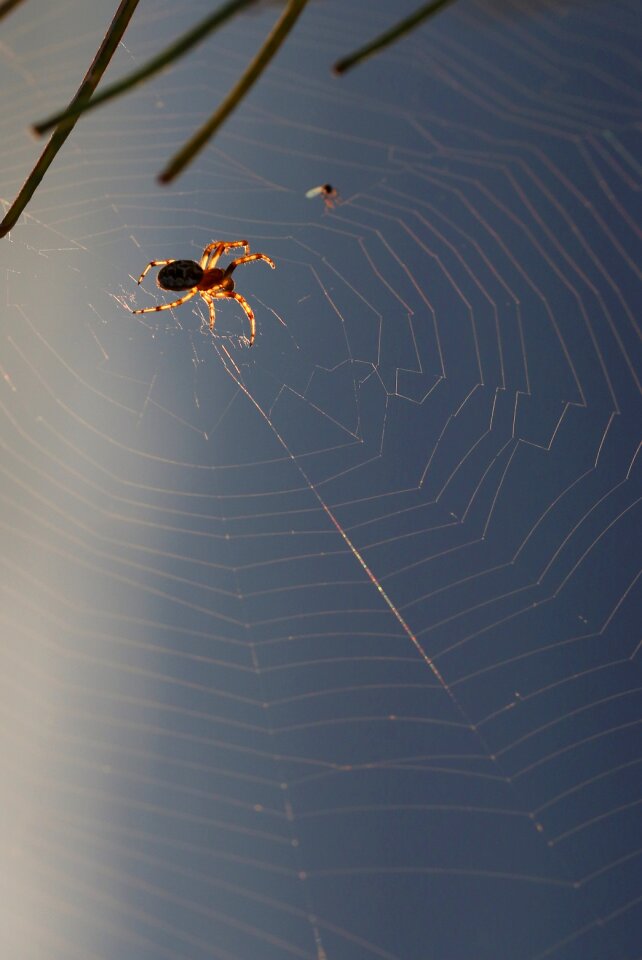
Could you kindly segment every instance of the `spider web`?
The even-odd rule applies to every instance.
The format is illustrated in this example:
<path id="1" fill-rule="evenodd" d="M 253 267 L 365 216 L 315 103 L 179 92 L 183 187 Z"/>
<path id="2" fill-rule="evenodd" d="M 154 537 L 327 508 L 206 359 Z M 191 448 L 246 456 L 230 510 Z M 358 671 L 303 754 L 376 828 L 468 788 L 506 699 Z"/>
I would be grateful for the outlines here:
<path id="1" fill-rule="evenodd" d="M 2 252 L 1 430 L 3 573 L 3 933 L 6 956 L 50 958 L 396 960 L 629 960 L 640 956 L 639 740 L 640 336 L 638 4 L 460 0 L 422 29 L 340 81 L 329 76 L 329 64 L 417 5 L 329 1 L 312 4 L 261 85 L 173 189 L 156 188 L 154 176 L 237 77 L 276 15 L 268 4 L 239 19 L 164 76 L 80 122 Z M 24 127 L 69 100 L 106 27 L 104 4 L 28 0 L 1 25 L 1 196 L 8 205 L 41 149 Z M 220 301 L 213 336 L 203 303 L 134 318 L 125 308 L 164 302 L 151 277 L 138 289 L 134 280 L 151 258 L 197 258 L 208 241 L 244 239 L 278 263 L 241 266 L 234 279 L 257 315 L 257 342 L 248 350 L 246 320 L 237 304 Z M 143 2 L 110 72 L 112 78 L 145 60 L 210 7 Z M 331 211 L 305 191 L 329 181 L 342 201 Z"/>

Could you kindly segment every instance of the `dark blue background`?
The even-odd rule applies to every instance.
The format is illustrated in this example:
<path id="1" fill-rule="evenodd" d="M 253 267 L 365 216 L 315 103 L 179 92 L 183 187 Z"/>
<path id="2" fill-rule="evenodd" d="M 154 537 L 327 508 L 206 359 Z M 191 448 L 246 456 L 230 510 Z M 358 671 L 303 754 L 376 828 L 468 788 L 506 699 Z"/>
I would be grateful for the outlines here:
<path id="1" fill-rule="evenodd" d="M 1 440 L 2 445 L 4 818 L 7 957 L 278 960 L 633 960 L 639 956 L 639 643 L 640 439 L 639 7 L 633 3 L 460 0 L 402 42 L 339 80 L 329 74 L 331 63 L 417 4 L 330 0 L 311 4 L 258 88 L 173 188 L 157 188 L 153 177 L 233 83 L 278 13 L 272 4 L 240 18 L 159 79 L 80 123 L 10 238 L 2 242 Z M 23 128 L 70 98 L 106 27 L 105 6 L 71 1 L 57 11 L 34 0 L 3 23 L 0 197 L 9 203 L 39 151 Z M 203 304 L 134 318 L 125 308 L 163 302 L 150 277 L 142 290 L 133 281 L 151 258 L 195 257 L 214 239 L 246 239 L 278 263 L 242 266 L 234 277 L 257 314 L 258 342 L 249 351 L 239 307 L 221 302 L 211 337 Z M 141 4 L 109 77 L 125 73 L 210 10 L 209 4 Z M 305 191 L 329 180 L 343 201 L 329 212 Z"/>

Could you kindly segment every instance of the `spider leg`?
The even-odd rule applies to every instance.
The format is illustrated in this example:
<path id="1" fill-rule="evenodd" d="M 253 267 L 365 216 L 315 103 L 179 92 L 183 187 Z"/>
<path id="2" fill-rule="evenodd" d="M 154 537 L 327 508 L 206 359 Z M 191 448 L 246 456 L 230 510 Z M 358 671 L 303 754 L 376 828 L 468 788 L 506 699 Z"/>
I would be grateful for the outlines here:
<path id="1" fill-rule="evenodd" d="M 192 289 L 185 296 L 176 301 L 155 306 L 133 310 L 130 311 L 134 314 L 141 314 L 161 311 L 177 307 L 181 305 L 193 297 L 198 291 L 197 287 Z"/>
<path id="2" fill-rule="evenodd" d="M 232 261 L 225 270 L 224 276 L 228 278 L 238 265 L 256 260 L 262 260 L 268 263 L 272 269 L 276 268 L 274 262 L 267 256 L 261 253 L 255 253 L 238 258 Z"/>
<path id="3" fill-rule="evenodd" d="M 209 294 L 202 291 L 200 293 L 202 298 L 208 306 L 209 312 L 209 323 L 210 331 L 214 331 L 215 320 L 216 318 L 213 297 Z"/>
<path id="4" fill-rule="evenodd" d="M 210 265 L 217 263 L 216 262 L 224 251 L 224 244 L 219 241 L 214 241 L 205 247 L 200 261 L 200 265 L 204 270 L 207 269 L 208 261 L 210 261 Z"/>
<path id="5" fill-rule="evenodd" d="M 213 241 L 205 247 L 200 263 L 202 268 L 208 269 L 214 266 L 221 255 L 231 249 L 238 247 L 243 247 L 246 254 L 249 252 L 249 245 L 247 241 L 240 241 L 229 242 L 221 241 Z"/>
<path id="6" fill-rule="evenodd" d="M 137 282 L 139 285 L 152 267 L 166 265 L 176 261 L 172 259 L 167 259 L 163 260 L 154 260 L 149 263 L 141 274 Z"/>
<path id="7" fill-rule="evenodd" d="M 221 291 L 223 292 L 213 294 L 212 296 L 218 299 L 223 299 L 228 298 L 235 299 L 241 305 L 247 316 L 250 326 L 250 347 L 254 343 L 256 331 L 256 327 L 254 314 L 247 300 L 238 293 L 229 291 Z"/>

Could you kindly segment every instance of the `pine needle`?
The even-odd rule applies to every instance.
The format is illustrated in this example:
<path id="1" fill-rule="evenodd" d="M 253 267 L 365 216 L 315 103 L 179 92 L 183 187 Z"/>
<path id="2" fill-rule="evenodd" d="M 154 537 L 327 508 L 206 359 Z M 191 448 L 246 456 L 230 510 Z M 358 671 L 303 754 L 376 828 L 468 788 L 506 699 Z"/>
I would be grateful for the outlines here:
<path id="1" fill-rule="evenodd" d="M 175 154 L 166 167 L 158 176 L 159 182 L 166 184 L 172 181 L 188 164 L 203 147 L 238 105 L 263 72 L 284 41 L 296 22 L 308 0 L 289 0 L 287 6 L 263 45 L 238 82 L 219 106 L 215 112 L 184 146 Z"/>
<path id="2" fill-rule="evenodd" d="M 399 22 L 365 46 L 335 63 L 333 70 L 335 74 L 340 75 L 346 72 L 384 48 L 388 46 L 413 29 L 424 20 L 435 14 L 454 0 L 432 0 L 407 18 Z"/>
<path id="3" fill-rule="evenodd" d="M 72 101 L 72 105 L 85 102 L 90 98 L 108 65 L 137 7 L 139 0 L 121 0 L 120 5 L 85 77 Z M 75 126 L 76 118 L 57 126 L 51 138 L 13 203 L 0 224 L 0 238 L 4 237 L 16 223 L 44 176 L 46 172 Z"/>
<path id="4" fill-rule="evenodd" d="M 208 35 L 241 10 L 257 2 L 257 0 L 230 0 L 224 6 L 201 21 L 176 41 L 141 67 L 106 88 L 91 98 L 89 102 L 75 103 L 51 116 L 34 124 L 32 128 L 36 134 L 41 135 L 60 123 L 76 118 L 102 104 L 136 87 L 168 66 L 200 42 L 206 39 Z"/>

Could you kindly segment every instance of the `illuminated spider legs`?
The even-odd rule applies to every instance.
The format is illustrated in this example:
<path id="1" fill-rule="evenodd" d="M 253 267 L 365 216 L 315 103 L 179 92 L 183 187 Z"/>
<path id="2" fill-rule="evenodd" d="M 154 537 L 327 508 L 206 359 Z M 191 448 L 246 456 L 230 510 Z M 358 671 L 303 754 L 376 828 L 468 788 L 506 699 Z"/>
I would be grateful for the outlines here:
<path id="1" fill-rule="evenodd" d="M 205 270 L 211 266 L 215 265 L 219 258 L 224 252 L 224 244 L 220 242 L 216 242 L 207 246 L 204 251 L 200 261 L 200 266 Z"/>
<path id="2" fill-rule="evenodd" d="M 209 326 L 211 333 L 214 329 L 216 317 L 214 304 L 212 296 L 204 292 L 201 292 L 201 296 L 202 298 L 208 306 L 209 312 Z"/>
<path id="3" fill-rule="evenodd" d="M 166 259 L 164 260 L 154 260 L 149 263 L 141 274 L 137 282 L 139 285 L 152 267 L 159 266 L 167 265 L 176 261 L 173 259 Z"/>
<path id="4" fill-rule="evenodd" d="M 261 253 L 254 253 L 256 254 L 251 254 L 235 259 L 229 264 L 224 273 L 224 277 L 229 277 L 236 267 L 242 264 L 256 260 L 262 260 L 268 263 L 272 269 L 275 269 L 275 263 L 268 257 Z"/>
<path id="5" fill-rule="evenodd" d="M 201 291 L 201 297 L 207 303 L 209 310 L 209 323 L 210 331 L 213 331 L 216 319 L 214 299 L 234 299 L 238 301 L 246 314 L 250 325 L 250 347 L 254 343 L 256 331 L 255 317 L 252 309 L 247 301 L 238 293 L 227 291 L 212 294 Z"/>
<path id="6" fill-rule="evenodd" d="M 222 291 L 224 292 L 212 294 L 212 296 L 217 299 L 225 299 L 229 298 L 234 299 L 240 304 L 247 316 L 250 326 L 250 334 L 249 345 L 252 346 L 254 342 L 256 333 L 256 327 L 254 314 L 247 300 L 238 293 L 229 291 Z"/>
<path id="7" fill-rule="evenodd" d="M 214 267 L 220 256 L 234 248 L 240 247 L 244 248 L 246 255 L 249 251 L 249 243 L 245 240 L 232 242 L 214 241 L 207 245 L 204 250 L 201 259 L 200 264 L 203 269 L 208 269 Z"/>
<path id="8" fill-rule="evenodd" d="M 185 296 L 173 302 L 155 306 L 133 310 L 130 311 L 134 314 L 141 314 L 161 311 L 177 307 L 189 300 L 199 292 L 197 288 L 194 288 L 185 295 Z"/>

